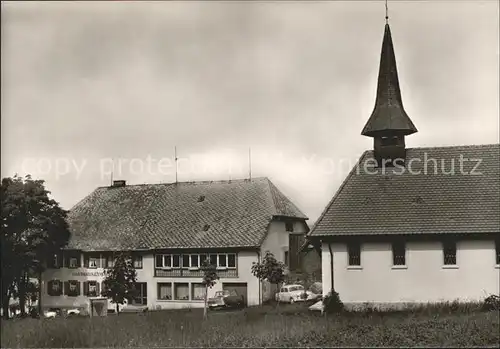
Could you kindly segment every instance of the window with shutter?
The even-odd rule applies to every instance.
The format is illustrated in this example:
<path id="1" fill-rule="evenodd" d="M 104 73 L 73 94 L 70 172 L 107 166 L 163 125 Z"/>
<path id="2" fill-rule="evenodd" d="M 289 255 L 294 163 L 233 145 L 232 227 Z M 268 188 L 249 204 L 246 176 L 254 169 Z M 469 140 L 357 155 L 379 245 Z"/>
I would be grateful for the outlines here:
<path id="1" fill-rule="evenodd" d="M 63 286 L 61 281 L 57 280 L 52 280 L 48 282 L 48 294 L 51 296 L 61 296 L 63 289 L 62 291 Z"/>
<path id="2" fill-rule="evenodd" d="M 97 297 L 99 294 L 99 283 L 96 281 L 88 281 L 88 296 L 91 297 Z"/>

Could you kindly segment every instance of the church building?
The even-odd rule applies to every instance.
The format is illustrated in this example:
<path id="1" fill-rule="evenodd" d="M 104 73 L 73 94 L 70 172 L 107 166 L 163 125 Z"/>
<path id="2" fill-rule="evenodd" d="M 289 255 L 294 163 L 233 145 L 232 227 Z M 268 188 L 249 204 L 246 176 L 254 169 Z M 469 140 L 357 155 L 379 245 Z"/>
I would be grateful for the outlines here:
<path id="1" fill-rule="evenodd" d="M 499 169 L 500 145 L 494 144 L 415 148 L 406 148 L 404 139 L 418 131 L 403 107 L 390 28 L 386 22 L 382 46 L 375 107 L 361 134 L 373 138 L 373 149 L 365 151 L 333 197 L 308 235 L 308 241 L 321 247 L 323 295 L 334 289 L 344 303 L 353 305 L 369 303 L 381 306 L 398 306 L 408 303 L 420 303 L 450 301 L 479 301 L 491 294 L 499 294 L 500 282 L 500 173 Z"/>

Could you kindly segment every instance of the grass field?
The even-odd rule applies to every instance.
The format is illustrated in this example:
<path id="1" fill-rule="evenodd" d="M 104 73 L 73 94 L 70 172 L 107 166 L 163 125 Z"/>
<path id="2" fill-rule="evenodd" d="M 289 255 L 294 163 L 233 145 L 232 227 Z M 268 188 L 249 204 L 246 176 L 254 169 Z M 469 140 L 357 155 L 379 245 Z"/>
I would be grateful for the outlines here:
<path id="1" fill-rule="evenodd" d="M 238 311 L 210 312 L 208 321 L 202 321 L 202 310 L 177 310 L 115 315 L 101 318 L 60 318 L 44 320 L 25 319 L 1 321 L 1 347 L 43 347 L 47 348 L 70 347 L 234 347 L 271 347 L 368 346 L 419 346 L 423 347 L 454 346 L 468 347 L 473 346 L 499 347 L 499 312 L 481 312 L 474 308 L 422 308 L 410 312 L 376 313 L 350 313 L 322 316 L 308 312 L 304 304 L 281 305 L 278 310 L 272 305 Z"/>

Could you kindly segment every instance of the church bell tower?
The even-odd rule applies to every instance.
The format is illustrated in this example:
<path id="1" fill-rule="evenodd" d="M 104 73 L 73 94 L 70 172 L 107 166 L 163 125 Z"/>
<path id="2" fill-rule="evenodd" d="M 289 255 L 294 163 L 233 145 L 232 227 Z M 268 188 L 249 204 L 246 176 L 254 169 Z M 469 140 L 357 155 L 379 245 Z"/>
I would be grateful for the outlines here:
<path id="1" fill-rule="evenodd" d="M 379 165 L 392 166 L 394 161 L 398 159 L 398 163 L 403 162 L 406 156 L 405 137 L 418 131 L 404 109 L 402 101 L 396 65 L 394 49 L 392 41 L 390 28 L 388 23 L 386 23 L 384 36 L 382 46 L 376 98 L 374 110 L 360 134 L 374 138 L 374 155 Z"/>

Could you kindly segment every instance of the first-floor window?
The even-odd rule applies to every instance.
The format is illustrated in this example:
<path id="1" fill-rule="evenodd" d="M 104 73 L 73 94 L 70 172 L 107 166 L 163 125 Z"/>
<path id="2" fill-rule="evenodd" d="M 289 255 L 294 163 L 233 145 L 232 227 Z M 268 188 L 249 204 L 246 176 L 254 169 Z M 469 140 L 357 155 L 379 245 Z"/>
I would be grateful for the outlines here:
<path id="1" fill-rule="evenodd" d="M 227 255 L 225 254 L 219 254 L 218 257 L 218 267 L 223 267 L 223 268 L 227 267 Z"/>
<path id="2" fill-rule="evenodd" d="M 191 262 L 190 266 L 193 267 L 199 267 L 199 255 L 195 254 L 193 254 L 191 255 L 191 259 L 190 263 Z"/>
<path id="3" fill-rule="evenodd" d="M 113 268 L 114 266 L 115 261 L 115 257 L 112 255 L 108 255 L 106 258 L 106 267 L 109 268 Z"/>
<path id="4" fill-rule="evenodd" d="M 132 256 L 133 266 L 136 269 L 142 269 L 143 265 L 143 259 L 141 255 L 134 255 L 136 256 Z"/>
<path id="5" fill-rule="evenodd" d="M 236 255 L 234 254 L 228 254 L 228 261 L 227 259 L 228 268 L 236 268 Z"/>
<path id="6" fill-rule="evenodd" d="M 215 254 L 210 254 L 209 257 L 210 263 L 211 265 L 215 266 L 219 265 L 217 263 L 217 255 Z"/>
<path id="7" fill-rule="evenodd" d="M 182 267 L 185 268 L 189 268 L 190 264 L 190 255 L 182 255 Z"/>
<path id="8" fill-rule="evenodd" d="M 174 286 L 174 294 L 175 300 L 189 300 L 189 287 L 188 283 L 175 283 Z"/>
<path id="9" fill-rule="evenodd" d="M 179 268 L 181 267 L 180 262 L 180 255 L 173 255 L 172 258 L 172 267 L 175 268 Z"/>
<path id="10" fill-rule="evenodd" d="M 99 268 L 100 266 L 100 260 L 99 256 L 95 255 L 91 255 L 87 257 L 86 264 L 88 267 L 89 268 Z"/>
<path id="11" fill-rule="evenodd" d="M 59 280 L 52 280 L 48 282 L 48 294 L 51 296 L 58 296 L 62 295 L 62 282 Z"/>
<path id="12" fill-rule="evenodd" d="M 444 242 L 443 243 L 443 249 L 444 265 L 456 265 L 456 257 L 457 252 L 456 243 L 455 241 L 446 241 Z"/>
<path id="13" fill-rule="evenodd" d="M 204 300 L 205 294 L 205 287 L 203 284 L 199 283 L 193 283 L 191 284 L 192 290 L 192 300 Z"/>
<path id="14" fill-rule="evenodd" d="M 51 264 L 50 267 L 55 268 L 60 268 L 61 266 L 61 258 L 59 254 L 54 254 L 53 258 L 50 264 Z"/>
<path id="15" fill-rule="evenodd" d="M 200 257 L 200 266 L 203 265 L 208 259 L 208 263 L 209 263 L 209 259 L 207 258 L 209 258 L 207 254 L 201 254 Z"/>
<path id="16" fill-rule="evenodd" d="M 172 284 L 170 283 L 158 283 L 158 299 L 161 300 L 172 300 Z"/>
<path id="17" fill-rule="evenodd" d="M 403 266 L 407 264 L 405 259 L 406 255 L 406 247 L 404 242 L 401 242 L 397 241 L 399 242 L 394 242 L 392 245 L 393 261 L 393 265 L 397 266 L 399 265 Z"/>
<path id="18" fill-rule="evenodd" d="M 75 268 L 79 267 L 79 262 L 77 257 L 70 257 L 69 262 L 69 268 Z"/>
<path id="19" fill-rule="evenodd" d="M 289 264 L 289 253 L 290 252 L 286 251 L 284 253 L 284 262 L 287 267 Z"/>
<path id="20" fill-rule="evenodd" d="M 349 243 L 348 246 L 348 265 L 351 266 L 360 266 L 361 264 L 361 256 L 360 258 L 361 251 L 361 247 L 359 243 Z"/>

